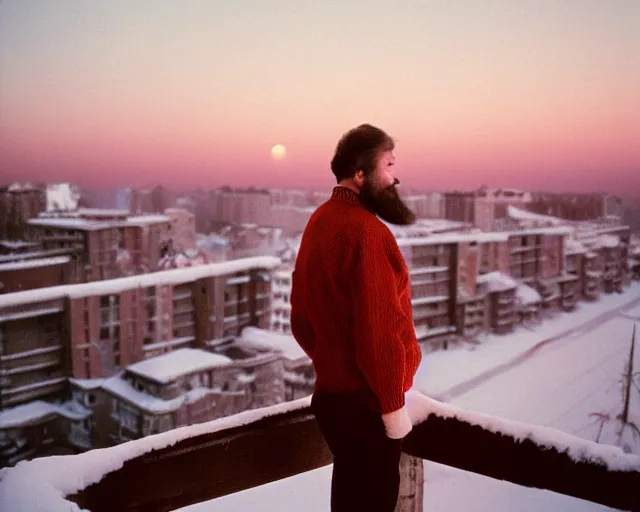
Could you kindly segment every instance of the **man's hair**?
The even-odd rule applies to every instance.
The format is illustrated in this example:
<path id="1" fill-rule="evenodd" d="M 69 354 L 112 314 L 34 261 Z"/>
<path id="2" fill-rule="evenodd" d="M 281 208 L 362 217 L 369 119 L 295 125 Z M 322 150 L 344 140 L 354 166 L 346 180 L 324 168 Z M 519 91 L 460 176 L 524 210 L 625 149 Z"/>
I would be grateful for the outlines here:
<path id="1" fill-rule="evenodd" d="M 338 143 L 331 164 L 331 169 L 338 183 L 343 179 L 352 178 L 360 169 L 367 174 L 374 171 L 379 156 L 381 152 L 393 150 L 395 146 L 393 139 L 384 131 L 369 124 L 362 124 L 344 134 Z"/>

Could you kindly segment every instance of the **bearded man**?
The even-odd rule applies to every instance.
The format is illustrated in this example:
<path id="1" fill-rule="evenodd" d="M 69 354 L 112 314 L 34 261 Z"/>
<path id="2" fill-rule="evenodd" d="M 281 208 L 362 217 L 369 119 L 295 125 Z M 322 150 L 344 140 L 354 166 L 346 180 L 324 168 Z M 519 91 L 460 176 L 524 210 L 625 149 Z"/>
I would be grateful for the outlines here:
<path id="1" fill-rule="evenodd" d="M 292 278 L 291 307 L 291 326 L 294 337 L 311 359 L 316 373 L 316 384 L 312 400 L 312 410 L 333 456 L 331 511 L 393 511 L 399 495 L 399 467 L 402 439 L 413 429 L 405 405 L 405 394 L 412 385 L 421 357 L 414 330 L 408 269 L 393 234 L 381 219 L 391 224 L 408 225 L 416 218 L 397 193 L 398 179 L 391 174 L 394 163 L 394 141 L 382 130 L 366 123 L 347 132 L 338 143 L 331 165 L 337 184 L 329 200 L 317 208 L 305 227 Z"/>

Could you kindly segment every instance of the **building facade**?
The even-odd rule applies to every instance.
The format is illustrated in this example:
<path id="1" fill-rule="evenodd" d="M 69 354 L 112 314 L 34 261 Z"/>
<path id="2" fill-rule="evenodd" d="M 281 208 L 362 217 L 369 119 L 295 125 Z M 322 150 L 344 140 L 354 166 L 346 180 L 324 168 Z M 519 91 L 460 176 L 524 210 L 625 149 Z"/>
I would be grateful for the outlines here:
<path id="1" fill-rule="evenodd" d="M 76 212 L 52 215 L 29 220 L 29 224 L 32 238 L 40 243 L 45 250 L 71 250 L 78 253 L 76 273 L 87 282 L 118 278 L 123 276 L 156 271 L 160 260 L 168 248 L 171 236 L 171 221 L 169 217 L 162 215 L 129 216 L 128 211 L 81 209 Z"/>
<path id="2" fill-rule="evenodd" d="M 0 187 L 0 240 L 19 241 L 28 238 L 29 234 L 28 223 L 29 219 L 36 217 L 42 212 L 46 211 L 47 204 L 46 187 L 29 184 L 15 183 L 8 186 Z"/>

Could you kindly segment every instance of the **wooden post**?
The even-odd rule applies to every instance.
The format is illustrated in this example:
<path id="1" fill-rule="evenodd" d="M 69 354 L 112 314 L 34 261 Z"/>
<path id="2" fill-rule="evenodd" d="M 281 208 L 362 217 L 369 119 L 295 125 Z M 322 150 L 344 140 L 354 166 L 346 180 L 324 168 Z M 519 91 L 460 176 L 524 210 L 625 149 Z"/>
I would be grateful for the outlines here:
<path id="1" fill-rule="evenodd" d="M 423 512 L 424 476 L 423 460 L 402 452 L 400 463 L 400 489 L 398 501 L 394 512 Z"/>

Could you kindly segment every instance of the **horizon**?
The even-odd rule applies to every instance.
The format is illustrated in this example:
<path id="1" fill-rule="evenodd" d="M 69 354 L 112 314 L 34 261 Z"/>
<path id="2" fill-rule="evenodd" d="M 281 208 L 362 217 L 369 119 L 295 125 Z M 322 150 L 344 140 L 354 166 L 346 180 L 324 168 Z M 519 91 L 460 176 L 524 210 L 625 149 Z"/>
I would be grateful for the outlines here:
<path id="1" fill-rule="evenodd" d="M 426 5 L 371 3 L 365 11 L 350 4 L 304 6 L 288 0 L 220 6 L 204 2 L 79 2 L 37 4 L 5 0 L 0 5 L 0 175 L 3 181 L 34 181 L 73 182 L 85 188 L 144 187 L 153 182 L 174 189 L 215 188 L 219 186 L 329 190 L 336 184 L 328 166 L 337 141 L 346 130 L 366 121 L 381 127 L 396 139 L 397 175 L 404 187 L 414 190 L 473 190 L 486 183 L 493 187 L 568 193 L 608 193 L 624 196 L 637 189 L 640 172 L 640 117 L 637 112 L 640 69 L 634 50 L 640 46 L 640 34 L 633 25 L 640 16 L 640 3 L 631 0 L 547 2 L 528 4 L 470 1 L 460 5 Z M 273 160 L 270 151 L 277 143 L 286 146 L 286 158 Z"/>

